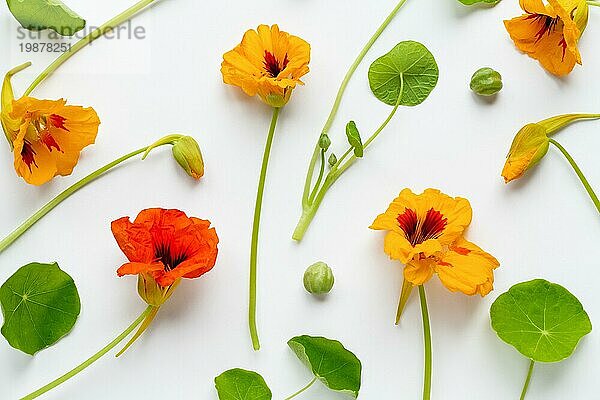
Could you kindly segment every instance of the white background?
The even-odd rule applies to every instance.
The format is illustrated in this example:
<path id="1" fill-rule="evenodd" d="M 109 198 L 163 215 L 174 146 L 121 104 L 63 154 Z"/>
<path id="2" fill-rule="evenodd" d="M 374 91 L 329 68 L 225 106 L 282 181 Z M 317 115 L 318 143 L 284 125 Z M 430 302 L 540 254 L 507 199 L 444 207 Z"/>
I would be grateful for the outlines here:
<path id="1" fill-rule="evenodd" d="M 524 124 L 565 112 L 598 112 L 600 54 L 594 50 L 594 38 L 600 37 L 600 10 L 592 8 L 589 27 L 580 45 L 584 64 L 566 79 L 556 79 L 513 47 L 501 20 L 521 14 L 516 0 L 506 0 L 493 9 L 467 9 L 453 0 L 409 1 L 366 58 L 349 87 L 331 137 L 338 152 L 345 148 L 343 125 L 352 117 L 366 133 L 378 126 L 390 110 L 371 95 L 366 78 L 367 65 L 402 40 L 420 40 L 434 53 L 441 71 L 438 86 L 423 106 L 402 109 L 364 158 L 333 187 L 301 246 L 289 239 L 300 212 L 299 202 L 308 159 L 343 75 L 366 40 L 393 7 L 394 0 L 288 0 L 226 1 L 162 0 L 133 20 L 146 28 L 147 40 L 100 40 L 74 58 L 34 93 L 41 98 L 67 98 L 73 104 L 92 105 L 103 120 L 96 145 L 86 149 L 74 174 L 37 189 L 16 178 L 8 145 L 0 153 L 1 231 L 3 235 L 77 179 L 121 155 L 174 131 L 194 135 L 203 147 L 207 174 L 197 185 L 174 164 L 168 149 L 157 150 L 146 162 L 131 161 L 67 200 L 0 256 L 0 279 L 2 283 L 19 267 L 31 261 L 56 262 L 76 279 L 83 310 L 72 334 L 32 358 L 0 342 L 0 399 L 13 399 L 26 394 L 76 365 L 117 335 L 144 309 L 133 277 L 117 279 L 115 271 L 125 259 L 112 238 L 109 221 L 151 207 L 177 208 L 212 221 L 222 239 L 217 267 L 202 279 L 184 282 L 142 339 L 120 360 L 111 354 L 48 395 L 46 399 L 217 399 L 212 379 L 228 368 L 241 367 L 259 371 L 271 386 L 275 399 L 283 399 L 312 378 L 287 347 L 285 341 L 298 334 L 324 335 L 341 341 L 364 362 L 362 400 L 417 399 L 421 396 L 423 347 L 419 303 L 413 296 L 400 327 L 393 326 L 403 267 L 383 254 L 383 235 L 366 227 L 405 186 L 420 191 L 430 186 L 471 200 L 475 215 L 467 236 L 502 261 L 496 275 L 496 290 L 484 299 L 450 293 L 434 278 L 428 286 L 434 350 L 433 399 L 518 399 L 528 363 L 516 350 L 500 341 L 490 327 L 488 311 L 493 299 L 516 283 L 538 277 L 562 284 L 580 298 L 594 322 L 600 318 L 598 214 L 566 160 L 553 148 L 536 170 L 517 183 L 506 186 L 499 175 L 513 135 Z M 264 350 L 253 353 L 247 331 L 247 283 L 252 211 L 262 152 L 270 117 L 270 109 L 220 81 L 221 55 L 239 42 L 244 31 L 261 23 L 279 23 L 282 29 L 301 36 L 312 44 L 311 71 L 282 114 L 275 141 L 266 189 L 260 247 L 259 324 Z M 600 354 L 600 337 L 595 332 L 584 339 L 572 358 L 559 364 L 537 366 L 528 399 L 597 399 L 597 365 Z M 55 56 L 20 53 L 15 20 L 0 6 L 0 71 L 32 59 L 34 66 L 14 80 L 18 94 Z M 570 150 L 596 188 L 600 188 L 599 123 L 587 122 L 571 127 L 556 137 Z M 314 300 L 304 290 L 300 281 L 305 267 L 319 259 L 330 263 L 337 278 L 335 289 L 325 301 Z M 491 66 L 502 72 L 506 87 L 494 102 L 474 97 L 467 86 L 472 73 L 481 66 Z M 95 27 L 125 8 L 124 1 L 85 1 L 72 4 Z M 344 399 L 318 384 L 298 399 Z"/>

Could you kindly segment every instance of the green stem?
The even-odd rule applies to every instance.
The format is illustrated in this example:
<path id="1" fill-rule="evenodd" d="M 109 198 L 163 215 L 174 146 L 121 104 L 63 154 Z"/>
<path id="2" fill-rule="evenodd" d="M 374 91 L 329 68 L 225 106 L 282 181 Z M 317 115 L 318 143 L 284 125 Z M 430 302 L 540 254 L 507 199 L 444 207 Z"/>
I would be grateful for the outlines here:
<path id="1" fill-rule="evenodd" d="M 600 201 L 589 183 L 581 170 L 575 161 L 572 157 L 562 145 L 555 140 L 549 137 L 550 144 L 551 143 L 559 149 L 566 158 L 580 179 L 585 188 L 597 209 L 600 213 Z"/>
<path id="2" fill-rule="evenodd" d="M 88 175 L 65 190 L 45 205 L 25 221 L 11 233 L 0 242 L 0 254 L 43 217 L 65 200 L 82 188 L 93 181 L 97 179 L 116 166 L 125 161 L 137 155 L 144 153 L 150 149 L 156 147 L 157 144 L 139 149 L 121 157 L 99 169 Z M 170 144 L 170 142 L 165 142 L 158 145 Z"/>
<path id="3" fill-rule="evenodd" d="M 301 394 L 307 390 L 314 385 L 314 384 L 317 380 L 317 377 L 315 377 L 309 384 L 304 387 L 297 392 L 290 396 L 285 399 L 285 400 L 289 400 Z"/>
<path id="4" fill-rule="evenodd" d="M 308 204 L 309 203 L 310 204 L 314 201 L 314 197 L 315 197 L 317 193 L 323 178 L 325 169 L 325 150 L 321 149 L 321 165 L 319 175 L 314 188 L 309 198 Z"/>
<path id="5" fill-rule="evenodd" d="M 425 350 L 424 371 L 423 400 L 431 400 L 432 368 L 432 354 L 431 331 L 426 296 L 424 286 L 420 284 L 419 291 L 421 306 L 423 323 L 424 343 Z"/>
<path id="6" fill-rule="evenodd" d="M 124 331 L 110 343 L 94 355 L 72 370 L 34 392 L 20 399 L 23 400 L 29 400 L 34 399 L 60 385 L 84 370 L 115 347 L 134 331 L 136 327 L 140 325 L 151 312 L 154 306 L 148 306 L 144 312 Z"/>
<path id="7" fill-rule="evenodd" d="M 322 202 L 331 186 L 340 178 L 342 174 L 352 166 L 358 159 L 356 156 L 350 157 L 343 166 L 339 167 L 350 152 L 350 148 L 332 168 L 328 174 L 322 186 L 318 191 L 315 197 L 314 194 L 310 196 L 311 201 L 303 205 L 303 212 L 292 236 L 293 240 L 301 241 L 315 216 Z M 369 146 L 385 128 L 393 118 L 399 107 L 399 102 L 401 98 L 401 91 L 398 102 L 392 110 L 386 119 L 369 139 L 364 143 L 365 151 Z"/>
<path id="8" fill-rule="evenodd" d="M 146 7 L 156 0 L 142 0 L 136 4 L 107 22 L 80 40 L 71 47 L 70 51 L 66 52 L 61 55 L 41 73 L 25 92 L 23 96 L 28 96 L 38 85 L 59 68 L 64 63 L 87 45 L 101 37 L 132 17 Z"/>
<path id="9" fill-rule="evenodd" d="M 521 395 L 520 400 L 524 400 L 526 396 L 529 387 L 533 372 L 535 363 L 532 359 L 530 363 L 528 372 L 524 385 Z"/>
<path id="10" fill-rule="evenodd" d="M 600 7 L 600 1 L 594 1 L 590 0 L 586 2 L 589 4 L 587 5 L 593 6 Z"/>
<path id="11" fill-rule="evenodd" d="M 272 118 L 266 143 L 263 158 L 255 205 L 251 245 L 250 266 L 250 283 L 249 316 L 249 326 L 253 347 L 256 351 L 260 350 L 260 343 L 258 333 L 256 320 L 257 298 L 257 259 L 259 234 L 262 206 L 264 189 L 271 149 L 278 118 L 280 112 L 280 108 L 274 108 Z"/>
<path id="12" fill-rule="evenodd" d="M 341 84 L 336 96 L 332 109 L 326 122 L 322 130 L 322 134 L 328 133 L 335 119 L 341 104 L 341 102 L 347 87 L 353 75 L 371 48 L 398 13 L 407 0 L 401 0 L 384 21 L 363 48 L 347 72 Z M 319 156 L 320 149 L 318 141 L 317 142 L 308 169 L 304 187 L 303 198 L 303 206 L 307 206 L 314 173 Z"/>

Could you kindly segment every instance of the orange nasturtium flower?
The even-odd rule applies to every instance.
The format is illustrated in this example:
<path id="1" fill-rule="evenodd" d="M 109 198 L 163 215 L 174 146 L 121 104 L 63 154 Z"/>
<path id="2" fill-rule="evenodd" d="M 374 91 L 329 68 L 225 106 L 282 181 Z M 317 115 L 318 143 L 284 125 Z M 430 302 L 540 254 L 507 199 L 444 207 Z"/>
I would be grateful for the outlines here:
<path id="1" fill-rule="evenodd" d="M 404 189 L 390 205 L 386 212 L 377 217 L 370 228 L 376 230 L 389 231 L 385 237 L 384 250 L 391 258 L 405 264 L 404 275 L 405 281 L 416 286 L 424 285 L 436 272 L 444 285 L 451 291 L 459 291 L 469 295 L 487 295 L 493 288 L 494 276 L 493 271 L 500 265 L 495 258 L 463 237 L 465 230 L 471 222 L 472 210 L 468 200 L 461 198 L 452 198 L 434 189 L 427 189 L 421 194 L 415 194 L 409 189 Z"/>
<path id="2" fill-rule="evenodd" d="M 294 88 L 304 83 L 299 79 L 309 72 L 310 46 L 307 42 L 300 38 L 279 30 L 278 25 L 261 25 L 255 30 L 248 30 L 245 34 L 241 43 L 232 50 L 225 54 L 221 70 L 224 82 L 239 87 L 249 96 L 254 96 L 258 94 L 263 101 L 270 106 L 279 108 L 285 105 L 288 101 Z"/>
<path id="3" fill-rule="evenodd" d="M 182 278 L 197 278 L 208 272 L 214 267 L 218 252 L 217 245 L 219 241 L 215 228 L 210 228 L 210 222 L 189 216 L 178 210 L 148 209 L 140 212 L 133 223 L 127 216 L 112 222 L 112 232 L 119 246 L 129 261 L 118 269 L 118 276 L 131 275 L 138 275 L 140 283 L 140 294 L 149 304 L 159 306 L 167 299 L 161 298 L 161 302 L 156 302 L 153 296 L 158 292 L 162 294 L 167 293 L 171 287 L 178 284 Z M 147 297 L 152 292 L 152 298 Z"/>
<path id="4" fill-rule="evenodd" d="M 520 0 L 520 5 L 526 14 L 504 22 L 507 30 L 518 48 L 531 57 L 538 60 L 545 69 L 554 75 L 561 76 L 568 74 L 572 71 L 576 63 L 581 64 L 582 60 L 578 47 L 578 43 L 587 25 L 589 8 L 586 0 L 548 0 L 548 5 L 542 0 Z"/>
<path id="5" fill-rule="evenodd" d="M 2 110 L 1 114 L 2 126 L 14 154 L 14 169 L 28 184 L 39 185 L 46 183 L 58 175 L 66 176 L 71 174 L 78 161 L 81 151 L 87 146 L 94 143 L 97 135 L 100 121 L 95 111 L 91 108 L 85 108 L 77 106 L 67 106 L 65 100 L 40 100 L 30 97 L 23 97 L 15 101 L 10 79 L 14 72 L 9 72 L 4 81 L 2 91 Z"/>
<path id="6" fill-rule="evenodd" d="M 133 223 L 127 216 L 112 222 L 111 228 L 118 245 L 129 261 L 120 267 L 117 272 L 119 276 L 130 275 L 138 275 L 138 294 L 149 306 L 151 310 L 138 330 L 128 343 L 117 355 L 123 354 L 148 327 L 156 316 L 160 308 L 171 296 L 183 278 L 191 279 L 200 277 L 211 270 L 215 265 L 218 252 L 217 247 L 219 240 L 215 229 L 210 227 L 210 221 L 189 217 L 183 211 L 154 208 L 141 211 Z"/>
<path id="7" fill-rule="evenodd" d="M 279 30 L 278 25 L 261 25 L 255 30 L 249 30 L 245 33 L 241 43 L 232 50 L 224 54 L 221 69 L 224 83 L 239 87 L 249 96 L 259 96 L 265 104 L 273 108 L 273 114 L 263 156 L 263 160 L 257 193 L 253 226 L 250 257 L 250 271 L 249 326 L 254 349 L 259 350 L 260 346 L 256 321 L 257 285 L 257 260 L 259 232 L 263 197 L 267 171 L 273 140 L 280 111 L 288 102 L 294 89 L 304 83 L 299 79 L 309 72 L 310 52 L 310 45 L 302 39 Z"/>

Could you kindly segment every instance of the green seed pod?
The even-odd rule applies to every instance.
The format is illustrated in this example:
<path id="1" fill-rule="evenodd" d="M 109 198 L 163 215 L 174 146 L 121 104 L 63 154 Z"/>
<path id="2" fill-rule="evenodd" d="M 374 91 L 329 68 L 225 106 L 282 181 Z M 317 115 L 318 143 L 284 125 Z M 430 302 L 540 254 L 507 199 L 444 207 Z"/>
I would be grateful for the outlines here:
<path id="1" fill-rule="evenodd" d="M 501 91 L 503 87 L 502 77 L 501 74 L 491 68 L 481 68 L 473 74 L 470 85 L 470 88 L 477 94 L 483 96 L 491 96 Z"/>
<path id="2" fill-rule="evenodd" d="M 325 262 L 318 262 L 308 267 L 304 275 L 304 287 L 309 293 L 317 295 L 326 294 L 332 290 L 335 280 L 331 269 Z"/>

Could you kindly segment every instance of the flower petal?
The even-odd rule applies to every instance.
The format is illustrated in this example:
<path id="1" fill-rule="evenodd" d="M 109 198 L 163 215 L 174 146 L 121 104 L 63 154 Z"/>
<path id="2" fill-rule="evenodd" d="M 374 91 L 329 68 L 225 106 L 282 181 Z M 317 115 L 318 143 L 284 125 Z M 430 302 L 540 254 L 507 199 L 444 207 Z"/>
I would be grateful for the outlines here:
<path id="1" fill-rule="evenodd" d="M 435 270 L 443 284 L 451 291 L 459 291 L 465 294 L 470 295 L 480 294 L 482 297 L 486 295 L 493 289 L 494 275 L 493 271 L 499 266 L 499 262 L 492 256 L 474 244 L 461 237 L 455 244 L 437 263 Z"/>

